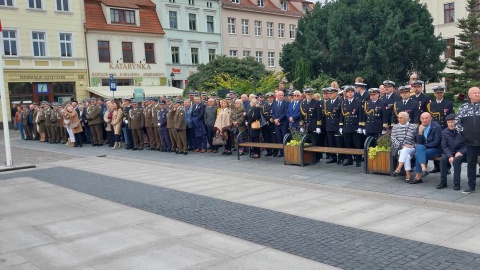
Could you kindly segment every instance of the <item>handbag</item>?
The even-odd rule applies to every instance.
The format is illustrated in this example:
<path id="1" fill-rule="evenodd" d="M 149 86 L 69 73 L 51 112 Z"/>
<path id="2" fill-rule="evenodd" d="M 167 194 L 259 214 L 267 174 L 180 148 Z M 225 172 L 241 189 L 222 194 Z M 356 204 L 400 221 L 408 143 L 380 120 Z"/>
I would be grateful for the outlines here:
<path id="1" fill-rule="evenodd" d="M 256 130 L 261 128 L 261 125 L 259 120 L 257 120 L 251 123 L 251 129 Z"/>
<path id="2" fill-rule="evenodd" d="M 69 127 L 71 128 L 69 129 L 73 129 L 78 127 L 79 123 L 80 122 L 71 122 Z"/>
<path id="3" fill-rule="evenodd" d="M 225 145 L 225 141 L 220 134 L 221 133 L 217 133 L 213 138 L 212 140 L 212 144 L 216 146 L 221 146 Z"/>
<path id="4" fill-rule="evenodd" d="M 267 122 L 263 114 L 261 113 L 260 125 L 262 128 L 268 125 L 269 124 L 268 121 Z"/>
<path id="5" fill-rule="evenodd" d="M 69 125 L 70 124 L 70 120 L 68 119 L 64 119 L 64 123 L 65 125 Z"/>

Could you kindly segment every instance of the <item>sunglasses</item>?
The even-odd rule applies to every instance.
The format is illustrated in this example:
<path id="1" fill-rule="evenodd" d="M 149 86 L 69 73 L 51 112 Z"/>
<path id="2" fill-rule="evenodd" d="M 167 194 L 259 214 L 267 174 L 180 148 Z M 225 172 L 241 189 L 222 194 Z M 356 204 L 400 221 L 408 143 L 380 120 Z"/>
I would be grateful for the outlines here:
<path id="1" fill-rule="evenodd" d="M 294 95 L 295 97 L 299 97 L 301 95 Z"/>

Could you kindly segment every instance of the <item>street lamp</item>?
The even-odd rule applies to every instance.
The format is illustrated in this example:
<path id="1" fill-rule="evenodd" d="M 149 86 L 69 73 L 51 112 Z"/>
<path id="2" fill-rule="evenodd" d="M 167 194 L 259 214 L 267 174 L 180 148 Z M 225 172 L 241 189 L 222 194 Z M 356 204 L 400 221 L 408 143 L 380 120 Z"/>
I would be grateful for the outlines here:
<path id="1" fill-rule="evenodd" d="M 173 86 L 173 82 L 175 77 L 175 74 L 172 72 L 171 71 L 170 77 L 171 81 L 170 79 L 171 85 L 169 86 Z"/>

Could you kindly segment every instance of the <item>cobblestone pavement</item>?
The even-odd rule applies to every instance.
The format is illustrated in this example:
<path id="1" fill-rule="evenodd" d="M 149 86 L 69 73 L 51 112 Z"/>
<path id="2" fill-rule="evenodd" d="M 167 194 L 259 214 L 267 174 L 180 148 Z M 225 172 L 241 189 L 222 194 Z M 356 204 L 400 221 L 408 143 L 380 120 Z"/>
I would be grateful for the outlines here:
<path id="1" fill-rule="evenodd" d="M 480 254 L 467 252 L 445 247 L 401 238 L 320 221 L 270 210 L 161 187 L 64 167 L 55 167 L 49 169 L 26 171 L 0 175 L 0 179 L 8 179 L 20 177 L 32 177 L 43 181 L 129 206 L 148 211 L 252 242 L 343 269 L 480 269 Z M 100 168 L 101 164 L 93 164 L 92 170 Z M 131 172 L 135 167 L 124 169 Z M 174 181 L 182 180 L 174 177 Z M 159 174 L 156 178 L 162 178 Z"/>

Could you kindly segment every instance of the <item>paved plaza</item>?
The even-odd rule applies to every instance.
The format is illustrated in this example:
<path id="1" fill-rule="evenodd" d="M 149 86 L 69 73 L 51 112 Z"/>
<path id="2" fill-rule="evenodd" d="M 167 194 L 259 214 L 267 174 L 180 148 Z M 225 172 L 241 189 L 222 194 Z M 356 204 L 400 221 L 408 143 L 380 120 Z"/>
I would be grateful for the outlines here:
<path id="1" fill-rule="evenodd" d="M 388 176 L 363 174 L 361 168 L 328 165 L 324 163 L 303 167 L 283 165 L 283 160 L 276 158 L 251 159 L 244 155 L 239 162 L 235 156 L 192 153 L 186 156 L 152 151 L 130 151 L 87 146 L 76 148 L 21 140 L 13 135 L 12 141 L 15 164 L 35 164 L 38 168 L 0 173 L 0 249 L 0 269 L 480 269 L 480 193 L 466 195 L 452 189 L 436 190 L 438 173 L 427 176 L 423 185 L 409 185 Z M 466 185 L 466 174 L 462 172 L 462 185 Z"/>

